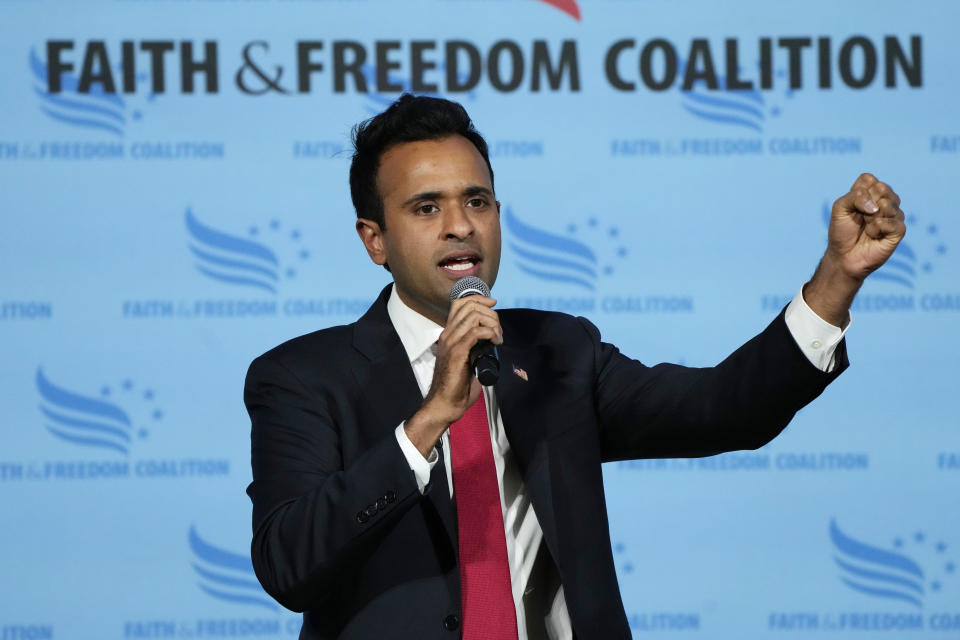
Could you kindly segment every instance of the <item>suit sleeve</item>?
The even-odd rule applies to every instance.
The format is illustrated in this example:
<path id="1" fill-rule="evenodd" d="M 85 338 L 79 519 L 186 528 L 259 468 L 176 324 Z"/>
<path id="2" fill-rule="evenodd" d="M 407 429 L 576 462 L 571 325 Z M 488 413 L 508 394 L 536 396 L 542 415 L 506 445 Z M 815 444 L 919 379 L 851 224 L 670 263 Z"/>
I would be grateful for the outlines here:
<path id="1" fill-rule="evenodd" d="M 338 577 L 363 563 L 365 553 L 420 496 L 414 477 L 391 429 L 384 429 L 385 436 L 344 468 L 341 453 L 340 427 L 331 416 L 331 408 L 321 393 L 312 392 L 287 368 L 263 355 L 250 365 L 244 389 L 244 400 L 251 419 L 251 456 L 253 479 L 247 491 L 253 503 L 253 536 L 251 552 L 254 569 L 265 590 L 284 606 L 298 612 L 317 605 L 337 589 Z"/>
<path id="2" fill-rule="evenodd" d="M 780 433 L 798 410 L 818 396 L 848 365 L 844 340 L 837 346 L 833 371 L 823 372 L 808 360 L 791 335 L 781 313 L 767 328 L 712 368 L 692 368 L 671 364 L 659 364 L 650 368 L 623 355 L 612 345 L 601 342 L 598 330 L 585 319 L 579 318 L 593 342 L 595 374 L 595 402 L 600 424 L 601 455 L 604 461 L 644 458 L 708 456 L 731 450 L 759 448 Z"/>

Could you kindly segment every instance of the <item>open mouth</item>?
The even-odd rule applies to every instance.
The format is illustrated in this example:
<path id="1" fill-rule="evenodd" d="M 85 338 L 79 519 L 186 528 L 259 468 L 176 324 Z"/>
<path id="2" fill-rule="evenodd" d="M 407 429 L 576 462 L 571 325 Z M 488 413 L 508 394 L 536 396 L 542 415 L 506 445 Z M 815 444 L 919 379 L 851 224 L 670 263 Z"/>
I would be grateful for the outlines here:
<path id="1" fill-rule="evenodd" d="M 452 274 L 459 275 L 471 275 L 476 268 L 480 261 L 479 255 L 472 253 L 465 253 L 448 256 L 437 265 L 442 269 Z"/>

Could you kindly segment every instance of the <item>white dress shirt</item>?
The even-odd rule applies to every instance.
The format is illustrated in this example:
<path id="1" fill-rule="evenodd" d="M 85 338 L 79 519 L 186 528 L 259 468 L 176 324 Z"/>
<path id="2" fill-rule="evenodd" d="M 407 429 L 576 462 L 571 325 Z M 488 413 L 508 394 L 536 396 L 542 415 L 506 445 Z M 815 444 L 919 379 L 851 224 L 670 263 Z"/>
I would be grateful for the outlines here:
<path id="1" fill-rule="evenodd" d="M 504 521 L 506 546 L 517 619 L 519 640 L 527 640 L 527 627 L 522 599 L 531 577 L 531 572 L 542 538 L 542 531 L 522 481 L 517 463 L 513 457 L 500 414 L 494 387 L 483 387 Z M 436 356 L 436 343 L 444 328 L 410 308 L 398 296 L 394 286 L 387 304 L 388 314 L 406 352 L 422 394 L 426 396 L 432 382 Z M 834 364 L 834 352 L 850 324 L 850 319 L 842 330 L 823 320 L 810 309 L 799 291 L 785 311 L 785 322 L 795 341 L 812 364 L 823 371 L 832 371 Z M 431 470 L 439 458 L 436 449 L 427 460 L 410 441 L 402 423 L 395 430 L 396 438 L 414 474 L 421 494 L 429 482 Z M 549 637 L 555 640 L 568 640 L 573 637 L 562 586 L 554 597 L 550 611 L 546 613 L 546 626 Z M 450 497 L 454 491 L 448 431 L 440 438 Z"/>

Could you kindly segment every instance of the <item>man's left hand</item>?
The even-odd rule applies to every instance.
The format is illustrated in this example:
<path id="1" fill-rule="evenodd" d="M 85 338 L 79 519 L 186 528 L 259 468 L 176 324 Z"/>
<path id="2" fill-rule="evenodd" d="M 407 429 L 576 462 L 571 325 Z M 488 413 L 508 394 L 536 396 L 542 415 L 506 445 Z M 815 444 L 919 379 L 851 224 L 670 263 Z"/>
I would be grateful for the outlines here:
<path id="1" fill-rule="evenodd" d="M 903 212 L 899 209 L 900 197 L 886 184 L 879 181 L 872 174 L 866 173 L 859 176 L 849 192 L 834 203 L 829 227 L 827 257 L 833 257 L 849 277 L 862 282 L 867 276 L 882 265 L 893 253 L 906 231 Z"/>
<path id="2" fill-rule="evenodd" d="M 844 325 L 854 296 L 866 277 L 881 266 L 893 253 L 906 232 L 903 212 L 899 209 L 900 197 L 889 187 L 870 173 L 860 175 L 849 191 L 833 204 L 828 233 L 828 247 L 812 280 L 803 288 L 804 299 L 815 313 L 828 322 L 837 326 Z"/>

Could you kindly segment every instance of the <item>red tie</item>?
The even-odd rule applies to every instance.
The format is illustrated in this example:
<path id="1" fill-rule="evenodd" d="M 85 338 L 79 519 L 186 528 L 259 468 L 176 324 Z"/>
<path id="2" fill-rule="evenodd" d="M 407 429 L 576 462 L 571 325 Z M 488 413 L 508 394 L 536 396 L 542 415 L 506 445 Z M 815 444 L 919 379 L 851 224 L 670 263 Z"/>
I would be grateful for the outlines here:
<path id="1" fill-rule="evenodd" d="M 457 512 L 463 624 L 463 640 L 518 640 L 515 606 L 513 599 L 500 496 L 484 397 L 482 393 L 480 397 L 450 429 L 451 462 Z"/>

